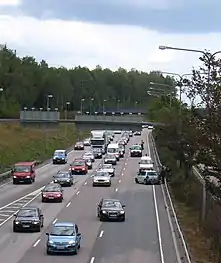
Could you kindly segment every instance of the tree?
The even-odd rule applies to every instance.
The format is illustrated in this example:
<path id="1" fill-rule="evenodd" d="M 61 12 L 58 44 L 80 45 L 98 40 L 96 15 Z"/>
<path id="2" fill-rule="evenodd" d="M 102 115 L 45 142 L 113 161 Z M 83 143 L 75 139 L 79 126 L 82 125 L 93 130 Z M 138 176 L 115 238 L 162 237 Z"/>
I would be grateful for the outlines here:
<path id="1" fill-rule="evenodd" d="M 0 93 L 0 111 L 1 117 L 18 117 L 20 109 L 24 107 L 31 108 L 46 108 L 48 94 L 52 94 L 53 98 L 50 102 L 51 108 L 58 107 L 61 111 L 65 109 L 67 100 L 71 102 L 70 109 L 73 111 L 79 111 L 81 106 L 81 99 L 84 98 L 84 109 L 89 111 L 91 98 L 94 98 L 92 107 L 94 111 L 102 109 L 104 100 L 106 109 L 116 108 L 118 103 L 121 108 L 132 108 L 136 107 L 142 109 L 146 109 L 148 103 L 154 98 L 147 95 L 147 89 L 150 81 L 169 85 L 173 85 L 173 79 L 169 78 L 164 78 L 160 72 L 152 72 L 148 73 L 139 71 L 132 69 L 130 71 L 120 68 L 116 71 L 112 71 L 109 69 L 103 69 L 100 65 L 91 71 L 86 67 L 77 66 L 77 67 L 70 69 L 63 67 L 57 68 L 49 66 L 45 60 L 38 62 L 32 57 L 28 56 L 21 58 L 17 56 L 16 51 L 10 49 L 5 45 L 0 47 L 0 86 L 4 91 Z"/>

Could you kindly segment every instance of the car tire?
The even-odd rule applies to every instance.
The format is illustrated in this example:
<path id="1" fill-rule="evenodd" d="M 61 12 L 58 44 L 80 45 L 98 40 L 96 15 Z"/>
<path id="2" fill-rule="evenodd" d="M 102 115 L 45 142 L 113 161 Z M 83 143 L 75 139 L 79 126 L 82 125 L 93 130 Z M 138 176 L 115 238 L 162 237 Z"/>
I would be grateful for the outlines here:
<path id="1" fill-rule="evenodd" d="M 121 222 L 125 222 L 125 218 L 124 216 L 121 220 Z"/>
<path id="2" fill-rule="evenodd" d="M 61 198 L 57 201 L 60 203 L 62 203 L 63 199 L 64 198 Z"/>
<path id="3" fill-rule="evenodd" d="M 36 230 L 36 232 L 41 232 L 41 226 L 39 224 L 39 226 Z"/>
<path id="4" fill-rule="evenodd" d="M 144 183 L 146 185 L 148 185 L 147 180 L 145 178 Z"/>
<path id="5" fill-rule="evenodd" d="M 104 220 L 102 216 L 100 216 L 99 219 L 102 223 Z"/>
<path id="6" fill-rule="evenodd" d="M 45 203 L 46 201 L 43 197 L 41 200 L 42 203 Z"/>
<path id="7" fill-rule="evenodd" d="M 78 248 L 79 250 L 81 247 L 81 245 L 79 241 Z"/>
<path id="8" fill-rule="evenodd" d="M 13 183 L 14 185 L 17 184 L 17 180 L 13 179 Z"/>
<path id="9" fill-rule="evenodd" d="M 51 255 L 52 253 L 47 249 L 46 248 L 46 253 L 47 255 Z"/>
<path id="10" fill-rule="evenodd" d="M 13 232 L 15 233 L 19 231 L 17 229 L 14 225 L 13 227 Z"/>
<path id="11" fill-rule="evenodd" d="M 139 182 L 137 178 L 135 178 L 135 183 L 137 183 L 138 185 Z"/>

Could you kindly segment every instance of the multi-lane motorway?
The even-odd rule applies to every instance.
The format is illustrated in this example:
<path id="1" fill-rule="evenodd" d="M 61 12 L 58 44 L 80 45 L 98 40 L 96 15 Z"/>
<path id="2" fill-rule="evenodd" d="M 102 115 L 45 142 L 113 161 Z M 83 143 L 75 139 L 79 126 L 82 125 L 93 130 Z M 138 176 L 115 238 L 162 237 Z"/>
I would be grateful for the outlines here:
<path id="1" fill-rule="evenodd" d="M 179 258 L 176 252 L 174 241 L 172 235 L 161 186 L 153 186 L 139 185 L 134 183 L 134 177 L 138 170 L 138 166 L 139 158 L 133 158 L 129 157 L 128 150 L 131 144 L 140 143 L 142 138 L 145 142 L 145 151 L 156 162 L 151 143 L 148 137 L 148 132 L 144 131 L 141 136 L 136 136 L 131 139 L 127 146 L 127 150 L 124 158 L 119 161 L 116 167 L 116 174 L 113 179 L 111 187 L 92 187 L 92 179 L 89 174 L 85 176 L 76 176 L 75 185 L 70 188 L 64 188 L 64 203 L 42 203 L 39 195 L 41 187 L 51 181 L 53 175 L 59 170 L 68 169 L 68 165 L 62 165 L 58 166 L 49 164 L 38 169 L 36 181 L 33 185 L 12 185 L 10 182 L 0 187 L 0 262 L 15 263 L 58 263 L 62 262 L 91 263 L 180 263 Z M 57 221 L 72 221 L 78 224 L 82 237 L 82 242 L 80 252 L 75 256 L 48 256 L 45 249 L 46 237 L 45 233 L 50 231 L 51 224 Z M 12 221 L 14 212 L 22 205 L 28 202 L 32 205 L 40 207 L 44 214 L 45 219 L 44 228 L 41 233 L 12 233 Z M 122 200 L 126 206 L 126 222 L 100 222 L 96 217 L 96 211 L 97 205 L 102 197 L 113 197 Z M 73 151 L 69 153 L 69 162 L 82 155 L 82 151 Z M 92 169 L 94 169 L 100 164 L 101 160 L 96 160 Z M 22 197 L 34 191 L 31 197 L 24 199 Z"/>

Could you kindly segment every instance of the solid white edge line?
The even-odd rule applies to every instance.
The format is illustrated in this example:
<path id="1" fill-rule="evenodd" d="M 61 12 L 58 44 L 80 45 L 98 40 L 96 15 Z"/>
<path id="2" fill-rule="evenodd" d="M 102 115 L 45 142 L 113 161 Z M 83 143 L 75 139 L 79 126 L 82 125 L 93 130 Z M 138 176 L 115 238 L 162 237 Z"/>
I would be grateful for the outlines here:
<path id="1" fill-rule="evenodd" d="M 80 191 L 78 191 L 77 190 L 76 195 L 79 195 Z"/>
<path id="2" fill-rule="evenodd" d="M 165 194 L 162 184 L 161 187 L 162 192 L 165 205 L 168 219 L 171 232 L 172 237 L 175 250 L 177 259 L 177 263 L 182 263 L 181 257 L 180 254 L 178 247 L 177 241 L 175 233 L 175 229 L 174 229 L 170 214 L 168 205 Z"/>
<path id="3" fill-rule="evenodd" d="M 84 185 L 87 185 L 87 182 L 85 182 Z"/>
<path id="4" fill-rule="evenodd" d="M 121 180 L 117 181 L 120 183 L 121 183 Z"/>
<path id="5" fill-rule="evenodd" d="M 56 223 L 58 219 L 56 217 L 52 223 L 53 224 L 55 224 Z"/>
<path id="6" fill-rule="evenodd" d="M 102 237 L 104 233 L 104 231 L 102 229 L 99 235 L 99 238 L 103 238 Z"/>
<path id="7" fill-rule="evenodd" d="M 39 243 L 41 240 L 42 239 L 38 239 L 33 245 L 33 247 L 36 247 Z"/>
<path id="8" fill-rule="evenodd" d="M 153 188 L 153 193 L 154 205 L 155 209 L 156 221 L 158 236 L 159 242 L 160 255 L 161 259 L 161 263 L 165 263 L 164 259 L 163 248 L 162 244 L 161 231 L 160 224 L 159 215 L 157 203 L 156 196 L 155 187 L 153 184 L 152 190 Z"/>
<path id="9" fill-rule="evenodd" d="M 71 204 L 71 202 L 70 202 L 66 205 L 67 209 Z"/>
<path id="10" fill-rule="evenodd" d="M 94 263 L 95 259 L 95 257 L 92 257 L 90 261 L 90 263 Z"/>
<path id="11" fill-rule="evenodd" d="M 116 188 L 115 190 L 117 193 L 118 189 L 118 188 Z"/>

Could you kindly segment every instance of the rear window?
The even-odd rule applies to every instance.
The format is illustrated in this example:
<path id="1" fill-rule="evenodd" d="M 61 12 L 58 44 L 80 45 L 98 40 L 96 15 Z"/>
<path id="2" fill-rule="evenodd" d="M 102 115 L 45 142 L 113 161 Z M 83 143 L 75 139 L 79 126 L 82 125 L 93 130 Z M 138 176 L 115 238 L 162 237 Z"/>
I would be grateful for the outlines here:
<path id="1" fill-rule="evenodd" d="M 84 160 L 80 160 L 78 161 L 74 161 L 73 166 L 84 166 L 85 165 L 85 161 Z"/>

